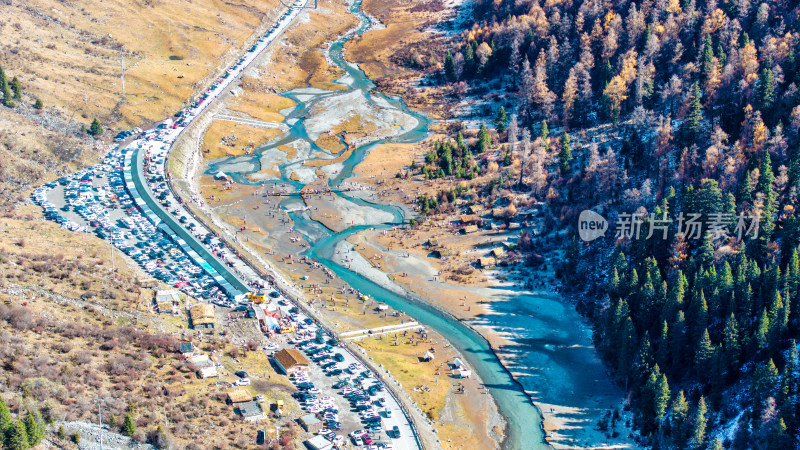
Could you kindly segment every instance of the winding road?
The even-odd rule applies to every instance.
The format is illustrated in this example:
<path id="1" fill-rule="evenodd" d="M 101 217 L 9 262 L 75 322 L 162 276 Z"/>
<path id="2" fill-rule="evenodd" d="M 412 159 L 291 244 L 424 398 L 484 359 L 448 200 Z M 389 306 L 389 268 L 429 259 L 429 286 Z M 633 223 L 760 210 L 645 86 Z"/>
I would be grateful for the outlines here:
<path id="1" fill-rule="evenodd" d="M 303 296 L 270 267 L 271 276 L 265 276 L 255 267 L 238 255 L 234 249 L 226 260 L 220 259 L 194 236 L 210 233 L 211 228 L 189 210 L 172 187 L 170 175 L 166 166 L 171 151 L 186 129 L 226 94 L 241 76 L 253 63 L 297 18 L 308 3 L 298 0 L 272 29 L 250 51 L 246 52 L 207 93 L 203 102 L 186 108 L 182 111 L 183 123 L 172 127 L 170 118 L 148 131 L 125 146 L 123 172 L 126 187 L 137 205 L 152 223 L 166 233 L 200 266 L 219 283 L 228 296 L 232 298 L 246 291 L 252 283 L 271 284 L 286 295 L 298 307 L 329 333 L 337 335 L 322 323 L 314 312 L 305 307 Z M 419 426 L 409 410 L 412 406 L 404 403 L 398 387 L 364 355 L 345 342 L 341 343 L 349 353 L 372 371 L 388 388 L 390 403 L 397 411 L 403 432 L 400 438 L 392 439 L 393 448 L 405 450 L 426 448 L 419 436 Z M 174 203 L 180 205 L 178 214 L 163 207 L 155 197 L 154 188 L 148 182 L 154 174 L 165 178 L 168 182 L 170 196 Z M 194 227 L 191 232 L 187 228 L 190 224 Z"/>

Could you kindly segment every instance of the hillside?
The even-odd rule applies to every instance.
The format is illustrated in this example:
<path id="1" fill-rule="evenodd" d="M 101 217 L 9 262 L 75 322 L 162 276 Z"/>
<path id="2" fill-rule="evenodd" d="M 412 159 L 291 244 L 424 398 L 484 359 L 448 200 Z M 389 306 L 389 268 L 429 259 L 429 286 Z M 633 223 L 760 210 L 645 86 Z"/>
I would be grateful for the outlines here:
<path id="1" fill-rule="evenodd" d="M 629 391 L 641 444 L 672 448 L 787 448 L 795 445 L 798 433 L 797 370 L 797 258 L 800 235 L 796 213 L 800 183 L 800 99 L 797 92 L 798 8 L 791 2 L 599 2 L 477 1 L 469 23 L 452 36 L 442 35 L 415 50 L 425 50 L 426 58 L 394 57 L 393 62 L 417 73 L 417 83 L 404 74 L 393 79 L 420 93 L 433 89 L 444 94 L 447 136 L 434 138 L 424 150 L 409 151 L 395 182 L 421 182 L 415 205 L 434 222 L 474 205 L 488 212 L 505 227 L 530 221 L 532 208 L 537 212 L 534 230 L 523 231 L 514 250 L 517 258 L 535 272 L 543 254 L 557 264 L 564 291 L 594 323 L 596 345 L 620 386 Z M 608 221 L 605 236 L 579 238 L 579 215 L 589 209 Z M 468 260 L 450 276 L 452 280 L 470 271 Z"/>
<path id="2" fill-rule="evenodd" d="M 166 448 L 248 448 L 256 435 L 242 435 L 238 417 L 224 401 L 224 388 L 199 379 L 176 351 L 179 341 L 193 340 L 200 352 L 214 353 L 227 371 L 268 367 L 261 352 L 241 353 L 225 335 L 191 336 L 185 333 L 186 319 L 151 313 L 152 290 L 142 287 L 148 276 L 120 251 L 112 258 L 110 245 L 91 234 L 70 232 L 42 219 L 41 208 L 31 206 L 29 197 L 34 187 L 93 164 L 108 151 L 113 133 L 167 117 L 218 75 L 224 61 L 232 58 L 279 15 L 278 2 L 234 1 L 35 1 L 3 1 L 0 35 L 5 43 L 0 51 L 4 84 L 0 109 L 0 335 L 0 396 L 15 415 L 37 411 L 48 426 L 48 440 L 62 448 L 77 448 L 71 431 L 97 419 L 97 405 L 92 399 L 103 399 L 103 421 L 111 431 L 120 431 L 127 414 L 131 416 L 136 429 L 133 439 Z M 289 397 L 285 386 L 268 380 L 255 380 L 249 391 L 264 394 L 268 401 Z M 91 136 L 86 130 L 96 117 L 103 131 Z M 196 443 L 197 428 L 214 435 L 201 444 Z M 125 63 L 125 98 L 120 79 L 121 55 Z M 293 430 L 284 430 L 285 442 L 292 441 Z M 57 433 L 60 424 L 65 424 L 66 434 Z"/>

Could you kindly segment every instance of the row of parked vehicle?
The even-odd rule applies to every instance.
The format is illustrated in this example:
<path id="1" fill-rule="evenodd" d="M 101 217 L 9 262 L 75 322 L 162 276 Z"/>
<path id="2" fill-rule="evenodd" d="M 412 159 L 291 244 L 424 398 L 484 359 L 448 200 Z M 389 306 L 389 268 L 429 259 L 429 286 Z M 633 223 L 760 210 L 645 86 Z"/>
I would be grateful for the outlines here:
<path id="1" fill-rule="evenodd" d="M 45 216 L 74 231 L 93 232 L 103 239 L 107 240 L 130 257 L 155 278 L 180 289 L 192 297 L 212 299 L 220 296 L 220 286 L 197 265 L 165 234 L 159 231 L 138 209 L 126 188 L 122 172 L 122 154 L 119 148 L 114 148 L 101 163 L 43 186 L 34 191 L 34 200 L 43 207 Z M 47 196 L 57 187 L 63 189 L 62 198 L 56 200 L 63 206 L 57 207 Z M 66 213 L 80 218 L 75 220 L 65 217 Z"/>

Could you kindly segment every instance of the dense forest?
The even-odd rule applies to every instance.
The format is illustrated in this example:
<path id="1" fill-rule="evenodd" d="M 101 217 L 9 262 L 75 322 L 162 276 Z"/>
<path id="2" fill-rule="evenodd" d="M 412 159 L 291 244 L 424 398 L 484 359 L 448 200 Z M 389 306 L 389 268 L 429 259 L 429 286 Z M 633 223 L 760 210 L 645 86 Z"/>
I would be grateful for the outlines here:
<path id="1" fill-rule="evenodd" d="M 468 29 L 452 37 L 434 78 L 457 99 L 471 93 L 485 98 L 496 118 L 465 140 L 466 127 L 454 127 L 450 136 L 434 143 L 421 166 L 412 166 L 427 178 L 491 176 L 482 199 L 513 191 L 544 203 L 550 212 L 546 232 L 572 230 L 561 276 L 595 326 L 596 345 L 616 380 L 630 393 L 636 428 L 648 444 L 662 448 L 796 448 L 800 443 L 800 358 L 796 341 L 800 327 L 800 224 L 796 212 L 800 173 L 800 58 L 800 20 L 797 2 L 661 0 L 642 1 L 478 0 Z M 589 243 L 578 238 L 578 214 L 588 208 L 608 219 L 609 233 Z M 451 191 L 419 200 L 427 213 L 461 193 Z"/>

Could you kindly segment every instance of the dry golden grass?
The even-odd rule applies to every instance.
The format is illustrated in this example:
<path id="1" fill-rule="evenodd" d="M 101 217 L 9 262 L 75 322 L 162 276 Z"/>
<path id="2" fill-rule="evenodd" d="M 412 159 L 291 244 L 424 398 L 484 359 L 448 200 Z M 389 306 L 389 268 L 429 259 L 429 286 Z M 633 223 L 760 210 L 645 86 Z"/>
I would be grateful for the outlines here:
<path id="1" fill-rule="evenodd" d="M 172 1 L 160 0 L 78 0 L 67 3 L 56 0 L 25 0 L 4 6 L 0 37 L 5 43 L 0 55 L 6 70 L 20 78 L 24 87 L 50 105 L 55 106 L 87 123 L 95 116 L 122 124 L 138 125 L 160 119 L 179 108 L 224 59 L 230 59 L 259 26 L 277 14 L 278 1 L 239 0 L 232 2 L 221 0 Z M 126 102 L 121 104 L 122 94 L 120 57 L 123 51 L 126 55 Z"/>
<path id="2" fill-rule="evenodd" d="M 418 144 L 410 144 L 389 143 L 378 146 L 370 150 L 362 162 L 358 164 L 354 170 L 354 177 L 351 181 L 359 183 L 372 184 L 375 180 L 369 177 L 375 174 L 383 182 L 391 185 L 391 189 L 402 185 L 408 185 L 407 180 L 401 180 L 393 177 L 399 172 L 405 172 L 409 167 L 412 161 L 419 160 L 420 156 L 424 153 L 423 146 Z"/>
<path id="3" fill-rule="evenodd" d="M 285 145 L 281 145 L 275 148 L 287 154 L 287 159 L 292 159 L 296 157 L 297 153 L 297 149 L 293 147 Z"/>
<path id="4" fill-rule="evenodd" d="M 94 420 L 95 415 L 91 400 L 102 396 L 113 400 L 105 404 L 104 417 L 114 415 L 119 425 L 129 405 L 134 409 L 140 439 L 168 416 L 169 425 L 166 429 L 180 448 L 194 441 L 196 428 L 211 433 L 205 443 L 210 448 L 231 448 L 243 426 L 219 395 L 224 389 L 213 386 L 213 381 L 198 379 L 172 350 L 184 330 L 185 318 L 154 314 L 148 311 L 153 292 L 138 287 L 139 272 L 123 254 L 116 254 L 115 277 L 111 278 L 110 245 L 91 235 L 69 232 L 50 222 L 35 220 L 35 207 L 26 207 L 16 211 L 22 218 L 0 218 L 0 288 L 15 288 L 15 296 L 1 291 L 0 352 L 14 352 L 14 368 L 0 367 L 0 375 L 6 382 L 2 395 L 14 410 L 36 407 L 55 420 Z M 286 395 L 288 382 L 275 375 L 262 352 L 250 352 L 239 361 L 246 370 L 270 377 L 271 397 Z M 193 339 L 202 352 L 220 350 L 223 355 L 233 347 L 218 336 L 204 335 L 201 340 Z M 13 394 L 30 383 L 40 386 L 24 397 Z M 254 434 L 260 425 L 246 424 L 247 433 Z M 56 303 L 48 296 L 50 292 L 63 295 Z M 71 447 L 54 436 L 48 436 L 61 446 Z M 57 252 L 53 251 L 53 242 L 60 243 Z"/>
<path id="5" fill-rule="evenodd" d="M 61 173 L 67 173 L 95 162 L 107 150 L 92 144 L 91 140 L 44 129 L 32 120 L 6 108 L 0 108 L 0 173 L 0 208 L 6 210 L 16 203 L 23 200 L 30 190 L 41 183 L 53 180 Z"/>
<path id="6" fill-rule="evenodd" d="M 397 65 L 390 61 L 399 49 L 417 45 L 431 39 L 431 33 L 426 31 L 419 31 L 427 25 L 435 22 L 442 14 L 443 10 L 439 9 L 436 2 L 385 0 L 364 0 L 363 9 L 376 17 L 384 24 L 385 28 L 370 30 L 345 44 L 345 49 L 348 60 L 356 61 L 369 77 L 375 80 L 386 77 L 399 78 L 416 73 L 412 70 Z"/>
<path id="7" fill-rule="evenodd" d="M 355 139 L 363 137 L 379 128 L 372 122 L 363 120 L 360 114 L 354 114 L 332 128 L 330 132 L 321 134 L 315 142 L 316 145 L 333 153 L 340 152 L 346 148 L 340 138 L 340 134 L 344 133 L 344 139 L 348 144 L 352 143 Z M 309 161 L 304 164 L 308 166 L 317 166 L 331 164 L 340 160 L 330 161 L 326 164 L 324 159 L 315 161 Z"/>
<path id="8" fill-rule="evenodd" d="M 349 13 L 344 2 L 329 0 L 320 0 L 318 10 L 307 10 L 308 20 L 300 20 L 296 26 L 286 32 L 281 40 L 287 44 L 275 47 L 269 63 L 263 69 L 264 75 L 261 81 L 272 88 L 289 89 L 310 86 L 330 90 L 343 89 L 343 86 L 329 81 L 342 75 L 341 69 L 329 65 L 323 56 L 321 48 L 328 42 L 333 41 L 357 24 L 356 18 Z"/>
<path id="9" fill-rule="evenodd" d="M 430 342 L 419 342 L 418 336 L 414 336 L 415 345 L 410 344 L 412 337 L 411 331 L 406 338 L 399 332 L 396 346 L 393 334 L 383 335 L 381 339 L 371 337 L 355 341 L 358 345 L 367 350 L 370 356 L 378 363 L 388 370 L 421 409 L 425 413 L 434 421 L 438 419 L 440 410 L 444 406 L 447 395 L 453 391 L 453 387 L 457 382 L 449 377 L 449 370 L 445 367 L 440 369 L 440 364 L 445 361 L 443 357 L 444 347 L 438 344 L 437 360 L 429 362 L 422 362 L 418 359 L 434 344 Z M 430 391 L 413 389 L 422 386 L 428 386 Z"/>
<path id="10" fill-rule="evenodd" d="M 316 145 L 321 148 L 329 151 L 333 153 L 339 153 L 347 147 L 342 143 L 339 135 L 334 133 L 322 133 L 315 142 Z M 325 165 L 327 164 L 326 160 L 313 160 L 304 162 L 304 165 L 313 166 Z"/>
<path id="11" fill-rule="evenodd" d="M 230 224 L 239 229 L 245 227 L 246 231 L 257 234 L 264 235 L 265 233 L 261 228 L 251 222 L 247 222 L 244 218 L 234 215 L 227 215 L 222 218 L 225 222 Z"/>
<path id="12" fill-rule="evenodd" d="M 280 111 L 287 108 L 293 107 L 295 104 L 291 99 L 275 94 L 254 90 L 257 85 L 247 78 L 241 82 L 245 92 L 229 102 L 228 109 L 244 113 L 256 119 L 268 122 L 282 122 L 284 118 Z"/>
<path id="13" fill-rule="evenodd" d="M 215 180 L 212 175 L 204 175 L 199 178 L 200 189 L 200 193 L 206 200 L 209 205 L 213 206 L 220 203 L 225 203 L 238 198 L 242 195 L 251 195 L 256 190 L 256 186 L 244 185 L 238 185 L 236 190 L 223 188 L 223 182 Z M 213 194 L 214 198 L 210 198 Z"/>
<path id="14" fill-rule="evenodd" d="M 202 147 L 206 158 L 211 159 L 223 157 L 242 155 L 251 151 L 252 147 L 256 147 L 276 137 L 282 133 L 278 128 L 264 128 L 256 127 L 228 120 L 214 120 L 204 135 Z M 236 136 L 237 140 L 232 145 L 227 145 L 222 142 L 222 138 Z"/>

